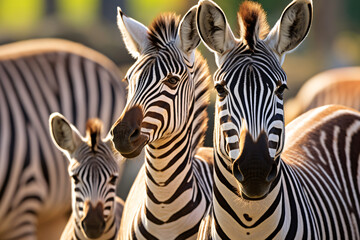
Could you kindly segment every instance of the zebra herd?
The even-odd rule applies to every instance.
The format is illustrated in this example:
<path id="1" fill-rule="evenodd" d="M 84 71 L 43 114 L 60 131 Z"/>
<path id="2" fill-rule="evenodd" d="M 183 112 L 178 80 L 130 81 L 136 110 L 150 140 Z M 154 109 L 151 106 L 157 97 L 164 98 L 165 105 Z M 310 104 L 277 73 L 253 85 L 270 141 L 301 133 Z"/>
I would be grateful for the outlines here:
<path id="1" fill-rule="evenodd" d="M 221 8 L 212 0 L 201 0 L 180 19 L 176 14 L 162 14 L 148 27 L 128 16 L 118 7 L 118 25 L 126 47 L 136 61 L 129 69 L 124 78 L 128 86 L 126 99 L 126 88 L 115 65 L 101 54 L 77 44 L 61 40 L 36 40 L 0 46 L 0 239 L 60 239 L 104 239 L 360 239 L 360 112 L 340 105 L 326 105 L 307 112 L 294 120 L 285 129 L 283 95 L 288 83 L 282 67 L 286 54 L 292 51 L 306 38 L 312 22 L 313 4 L 311 0 L 295 0 L 288 5 L 273 28 L 269 30 L 266 15 L 260 4 L 249 1 L 242 3 L 238 12 L 239 38 L 235 37 Z M 213 148 L 202 147 L 208 119 L 206 110 L 209 104 L 210 86 L 210 74 L 206 61 L 196 49 L 201 42 L 213 53 L 218 68 L 212 77 L 216 93 Z M 116 186 L 121 175 L 122 158 L 139 157 L 145 149 L 144 162 L 125 202 L 116 196 Z M 55 229 L 48 226 L 51 221 Z"/>

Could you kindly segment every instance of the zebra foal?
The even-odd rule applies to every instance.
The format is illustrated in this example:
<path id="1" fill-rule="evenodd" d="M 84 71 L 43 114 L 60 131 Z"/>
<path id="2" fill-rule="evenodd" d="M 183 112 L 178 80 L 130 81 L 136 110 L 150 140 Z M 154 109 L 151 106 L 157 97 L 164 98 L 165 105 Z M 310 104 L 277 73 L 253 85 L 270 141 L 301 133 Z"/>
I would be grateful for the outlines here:
<path id="1" fill-rule="evenodd" d="M 145 147 L 145 162 L 136 179 L 126 200 L 123 217 L 120 230 L 119 239 L 195 239 L 201 220 L 208 208 L 211 199 L 212 177 L 211 171 L 212 163 L 211 158 L 206 157 L 208 149 L 202 149 L 198 151 L 202 144 L 207 125 L 207 115 L 206 110 L 209 100 L 208 86 L 209 82 L 209 73 L 206 61 L 202 57 L 195 49 L 201 41 L 197 33 L 195 20 L 196 8 L 191 8 L 181 20 L 173 14 L 164 14 L 155 19 L 149 29 L 134 19 L 127 17 L 120 9 L 118 15 L 118 24 L 126 46 L 131 54 L 136 58 L 136 62 L 131 66 L 126 75 L 129 86 L 128 102 L 123 113 L 112 128 L 113 141 L 117 150 L 125 157 L 136 157 Z"/>
<path id="2" fill-rule="evenodd" d="M 120 225 L 121 218 L 124 202 L 116 196 L 116 186 L 119 175 L 118 156 L 113 152 L 112 143 L 109 137 L 101 140 L 102 122 L 98 119 L 91 119 L 87 121 L 86 130 L 86 138 L 82 137 L 76 128 L 72 125 L 59 113 L 54 113 L 49 117 L 50 134 L 56 147 L 66 155 L 70 163 L 68 170 L 69 174 L 72 179 L 72 214 L 64 231 L 61 237 L 62 240 L 77 239 L 115 239 Z"/>
<path id="3" fill-rule="evenodd" d="M 107 58 L 97 52 L 82 45 L 64 40 L 52 39 L 37 39 L 0 46 L 0 220 L 0 239 L 54 239 L 58 240 L 71 210 L 71 193 L 70 183 L 67 171 L 68 162 L 52 143 L 47 130 L 49 115 L 53 112 L 62 112 L 66 118 L 74 124 L 80 132 L 84 134 L 86 119 L 97 117 L 104 121 L 104 129 L 108 129 L 121 112 L 125 102 L 126 89 L 120 78 L 116 65 Z"/>

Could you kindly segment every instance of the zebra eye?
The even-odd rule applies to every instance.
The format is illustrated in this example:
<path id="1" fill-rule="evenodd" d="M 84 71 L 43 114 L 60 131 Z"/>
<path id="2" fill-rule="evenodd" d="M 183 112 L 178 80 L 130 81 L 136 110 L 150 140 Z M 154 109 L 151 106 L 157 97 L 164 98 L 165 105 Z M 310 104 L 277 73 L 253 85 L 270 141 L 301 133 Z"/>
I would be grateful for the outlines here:
<path id="1" fill-rule="evenodd" d="M 285 89 L 289 89 L 288 88 L 286 84 L 282 84 L 282 85 L 276 88 L 275 93 L 280 99 L 283 99 L 283 96 Z"/>
<path id="2" fill-rule="evenodd" d="M 181 79 L 177 76 L 171 75 L 172 74 L 168 75 L 164 82 L 168 87 L 172 88 L 176 87 L 180 80 Z"/>
<path id="3" fill-rule="evenodd" d="M 77 175 L 75 173 L 73 176 L 72 174 L 72 179 L 73 179 L 75 184 L 78 184 L 80 181 Z"/>
<path id="4" fill-rule="evenodd" d="M 217 84 L 215 87 L 215 88 L 217 91 L 219 96 L 222 97 L 226 95 L 227 93 L 227 92 L 224 86 L 220 84 Z"/>
<path id="5" fill-rule="evenodd" d="M 111 176 L 110 179 L 109 183 L 113 185 L 115 185 L 116 184 L 117 176 Z"/>

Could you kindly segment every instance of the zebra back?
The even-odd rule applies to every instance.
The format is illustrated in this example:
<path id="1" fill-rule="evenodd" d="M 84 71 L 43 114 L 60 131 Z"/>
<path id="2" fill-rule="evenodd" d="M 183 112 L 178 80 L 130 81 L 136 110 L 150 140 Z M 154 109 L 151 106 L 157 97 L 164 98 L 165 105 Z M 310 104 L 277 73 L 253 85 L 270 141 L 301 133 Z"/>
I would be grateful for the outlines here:
<path id="1" fill-rule="evenodd" d="M 309 111 L 292 121 L 286 128 L 286 144 L 282 156 L 283 161 L 291 167 L 298 178 L 307 197 L 307 203 L 310 209 L 313 213 L 315 227 L 319 233 L 320 239 L 328 239 L 332 238 L 341 239 L 360 239 L 360 186 L 359 182 L 360 176 L 360 112 L 353 109 L 338 105 L 327 105 Z"/>
<path id="2" fill-rule="evenodd" d="M 36 234 L 36 224 L 53 219 L 68 212 L 70 208 L 70 184 L 67 172 L 68 163 L 52 144 L 48 131 L 48 116 L 55 111 L 62 112 L 84 135 L 86 119 L 97 117 L 104 122 L 104 133 L 108 131 L 112 123 L 121 112 L 125 104 L 125 85 L 120 80 L 120 76 L 116 66 L 108 59 L 102 55 L 82 45 L 63 40 L 51 39 L 42 39 L 21 42 L 0 46 L 0 166 L 0 217 L 2 221 L 0 228 L 0 238 L 5 239 L 9 236 L 32 236 Z"/>
<path id="3" fill-rule="evenodd" d="M 318 74 L 308 80 L 301 88 L 295 97 L 287 101 L 284 107 L 285 111 L 285 120 L 287 124 L 303 113 L 313 108 L 314 108 L 329 104 L 341 104 L 355 109 L 360 110 L 360 103 L 359 99 L 360 93 L 360 67 L 349 67 L 345 68 L 341 68 L 328 70 Z"/>

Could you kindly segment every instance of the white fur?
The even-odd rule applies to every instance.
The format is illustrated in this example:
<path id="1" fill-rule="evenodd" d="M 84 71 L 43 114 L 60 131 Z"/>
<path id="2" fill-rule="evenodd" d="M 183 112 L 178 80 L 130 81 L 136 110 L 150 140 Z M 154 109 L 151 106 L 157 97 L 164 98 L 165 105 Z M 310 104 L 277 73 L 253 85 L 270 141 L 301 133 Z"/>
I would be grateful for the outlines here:
<path id="1" fill-rule="evenodd" d="M 138 58 L 140 54 L 144 52 L 144 50 L 148 47 L 149 43 L 148 36 L 148 28 L 141 23 L 129 17 L 125 16 L 120 8 L 118 7 L 117 23 L 120 31 L 122 33 L 124 44 L 125 42 L 126 47 L 131 55 L 135 58 Z"/>
<path id="2" fill-rule="evenodd" d="M 188 11 L 182 19 L 179 25 L 178 34 L 176 41 L 176 43 L 177 47 L 183 51 L 183 52 L 189 56 L 189 60 L 192 64 L 194 61 L 194 51 L 200 43 L 200 38 L 197 32 L 196 26 L 195 22 L 192 25 L 195 28 L 191 28 L 191 20 L 192 21 L 196 21 L 196 13 L 197 7 L 195 6 Z M 190 36 L 194 36 L 191 39 Z"/>
<path id="3" fill-rule="evenodd" d="M 277 57 L 280 63 L 282 64 L 284 60 L 285 54 L 290 52 L 294 50 L 298 47 L 308 34 L 308 30 L 311 24 L 312 20 L 312 11 L 313 7 L 312 0 L 295 0 L 291 2 L 283 12 L 282 15 L 270 32 L 265 40 L 265 41 Z M 294 33 L 289 33 L 290 29 L 294 26 L 294 23 L 300 21 L 302 25 L 298 31 Z M 297 14 L 294 6 L 299 7 L 301 4 L 301 12 Z M 309 12 L 307 6 L 309 3 L 311 6 L 311 12 Z M 305 18 L 302 18 L 301 14 L 305 14 Z"/>
<path id="4" fill-rule="evenodd" d="M 65 117 L 59 113 L 52 113 L 49 118 L 50 134 L 53 141 L 57 148 L 68 156 L 68 159 L 71 159 L 71 156 L 77 148 L 78 145 L 83 142 L 81 135 L 78 131 L 73 125 L 69 123 Z"/>
<path id="5" fill-rule="evenodd" d="M 200 1 L 198 6 L 197 17 L 198 28 L 199 34 L 205 45 L 209 50 L 215 53 L 215 58 L 218 68 L 223 62 L 224 58 L 229 51 L 235 47 L 237 40 L 234 35 L 226 19 L 225 15 L 218 5 L 214 2 L 210 0 L 205 1 Z M 212 19 L 214 19 L 214 25 L 209 25 L 208 15 L 205 13 L 209 13 Z M 209 31 L 214 28 L 215 26 L 218 30 L 214 32 Z"/>

